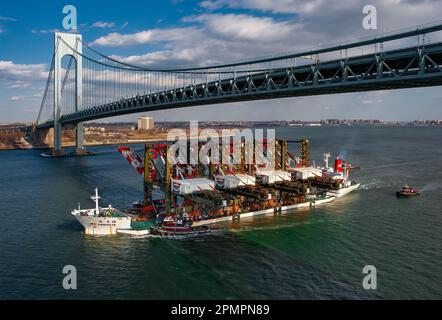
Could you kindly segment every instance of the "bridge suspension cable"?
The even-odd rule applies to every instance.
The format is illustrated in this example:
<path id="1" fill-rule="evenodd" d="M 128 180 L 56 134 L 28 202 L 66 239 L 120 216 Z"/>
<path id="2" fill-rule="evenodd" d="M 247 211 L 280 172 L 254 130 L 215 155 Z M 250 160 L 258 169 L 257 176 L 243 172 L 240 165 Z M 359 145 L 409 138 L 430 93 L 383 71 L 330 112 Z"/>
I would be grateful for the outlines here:
<path id="1" fill-rule="evenodd" d="M 40 122 L 41 117 L 46 101 L 48 94 L 49 89 L 51 82 L 53 72 L 54 68 L 55 57 L 55 53 L 53 53 L 51 64 L 45 88 L 43 95 L 41 104 L 39 110 L 37 118 L 36 124 L 39 124 Z"/>
<path id="2" fill-rule="evenodd" d="M 250 60 L 246 60 L 230 63 L 196 67 L 181 68 L 159 69 L 150 69 L 119 61 L 104 55 L 83 42 L 83 45 L 93 52 L 104 58 L 127 67 L 146 71 L 167 72 L 180 72 L 197 71 L 213 69 L 219 69 L 231 67 L 256 64 L 276 61 L 297 58 L 303 58 L 329 52 L 343 50 L 396 40 L 430 33 L 442 30 L 442 20 L 441 20 L 418 26 L 391 31 L 390 34 L 385 34 L 381 36 L 367 38 L 354 42 L 328 46 L 318 49 L 305 50 L 298 52 L 282 55 L 278 55 L 254 59 Z M 247 72 L 247 70 L 237 70 L 237 72 Z"/>

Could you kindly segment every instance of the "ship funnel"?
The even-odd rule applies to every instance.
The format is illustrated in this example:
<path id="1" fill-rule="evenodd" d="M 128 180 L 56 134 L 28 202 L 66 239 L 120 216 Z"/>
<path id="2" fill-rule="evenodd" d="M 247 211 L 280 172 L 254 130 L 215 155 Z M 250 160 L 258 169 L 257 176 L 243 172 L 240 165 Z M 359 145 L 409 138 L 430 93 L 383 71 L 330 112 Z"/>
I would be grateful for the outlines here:
<path id="1" fill-rule="evenodd" d="M 343 160 L 338 158 L 336 158 L 335 162 L 335 166 L 334 171 L 337 173 L 342 173 L 343 171 Z"/>

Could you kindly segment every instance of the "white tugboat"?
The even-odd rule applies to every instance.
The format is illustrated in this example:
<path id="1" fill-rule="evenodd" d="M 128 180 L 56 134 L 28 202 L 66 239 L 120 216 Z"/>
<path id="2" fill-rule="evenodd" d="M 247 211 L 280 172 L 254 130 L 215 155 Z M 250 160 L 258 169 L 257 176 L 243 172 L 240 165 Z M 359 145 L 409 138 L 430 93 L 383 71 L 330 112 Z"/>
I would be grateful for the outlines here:
<path id="1" fill-rule="evenodd" d="M 98 190 L 96 187 L 95 194 L 91 198 L 95 203 L 95 208 L 89 209 L 80 209 L 82 208 L 75 209 L 71 212 L 83 226 L 85 230 L 85 234 L 96 235 L 111 235 L 119 233 L 131 235 L 145 235 L 150 233 L 150 221 L 135 221 L 133 218 L 114 208 L 110 205 L 106 208 L 99 208 L 99 199 Z"/>

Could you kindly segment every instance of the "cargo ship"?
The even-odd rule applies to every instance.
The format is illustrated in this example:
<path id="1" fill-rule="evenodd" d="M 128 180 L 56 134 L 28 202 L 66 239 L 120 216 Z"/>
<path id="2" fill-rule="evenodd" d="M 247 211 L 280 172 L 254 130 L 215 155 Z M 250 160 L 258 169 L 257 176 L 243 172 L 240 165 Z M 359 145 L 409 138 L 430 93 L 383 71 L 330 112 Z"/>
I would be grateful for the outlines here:
<path id="1" fill-rule="evenodd" d="M 144 184 L 144 200 L 135 202 L 132 209 L 121 212 L 113 208 L 98 208 L 98 194 L 94 197 L 96 201 L 96 209 L 74 210 L 73 213 L 84 227 L 87 234 L 135 234 L 144 232 L 163 236 L 184 235 L 196 235 L 210 232 L 208 225 L 249 217 L 268 214 L 276 214 L 289 210 L 313 207 L 331 202 L 357 189 L 360 184 L 350 179 L 349 172 L 358 168 L 337 156 L 333 167 L 329 166 L 330 153 L 324 154 L 324 166 L 310 165 L 308 157 L 309 140 L 303 139 L 298 141 L 276 140 L 274 150 L 267 146 L 267 141 L 253 141 L 253 149 L 247 149 L 244 142 L 239 142 L 237 147 L 233 143 L 222 151 L 232 158 L 236 147 L 242 158 L 235 164 L 222 164 L 215 161 L 198 161 L 193 164 L 189 157 L 193 150 L 189 147 L 183 159 L 171 148 L 172 144 L 163 143 L 145 144 L 144 159 L 128 147 L 118 146 L 118 150 L 143 178 Z M 258 145 L 265 150 L 264 154 L 274 153 L 270 168 L 258 151 Z M 299 143 L 301 147 L 300 157 L 288 151 L 288 143 Z M 144 222 L 144 228 L 138 231 L 134 224 L 139 220 Z M 253 160 L 250 164 L 244 160 L 248 153 L 253 153 Z M 200 151 L 204 143 L 200 143 L 195 147 Z"/>

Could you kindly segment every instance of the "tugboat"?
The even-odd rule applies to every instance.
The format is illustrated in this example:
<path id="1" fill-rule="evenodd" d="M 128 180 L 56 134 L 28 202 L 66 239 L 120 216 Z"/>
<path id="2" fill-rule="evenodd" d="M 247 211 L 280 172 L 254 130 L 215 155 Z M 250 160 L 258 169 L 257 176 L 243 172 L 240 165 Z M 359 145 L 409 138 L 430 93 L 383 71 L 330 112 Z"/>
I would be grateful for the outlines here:
<path id="1" fill-rule="evenodd" d="M 418 190 L 411 187 L 407 185 L 404 185 L 401 190 L 396 192 L 396 196 L 400 198 L 407 198 L 419 195 L 422 192 Z"/>
<path id="2" fill-rule="evenodd" d="M 178 236 L 183 235 L 181 236 L 197 235 L 207 233 L 211 231 L 210 227 L 204 226 L 192 227 L 192 223 L 191 221 L 178 218 L 169 217 L 164 218 L 163 222 L 158 224 L 159 226 L 153 229 L 155 233 L 156 233 L 162 236 Z"/>

